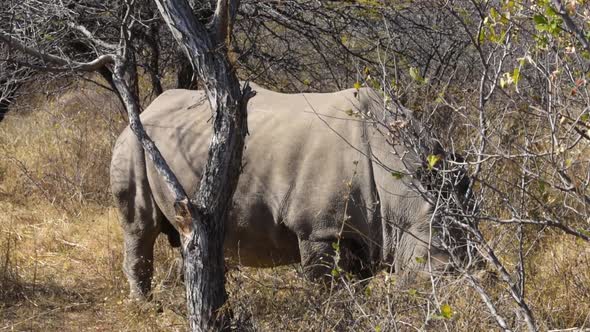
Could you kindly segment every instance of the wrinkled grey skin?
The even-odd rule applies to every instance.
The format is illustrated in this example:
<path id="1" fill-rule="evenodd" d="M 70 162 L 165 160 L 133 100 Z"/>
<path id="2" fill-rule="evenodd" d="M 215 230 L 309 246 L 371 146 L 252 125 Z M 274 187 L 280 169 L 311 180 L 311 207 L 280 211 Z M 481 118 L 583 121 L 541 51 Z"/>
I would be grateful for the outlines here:
<path id="1" fill-rule="evenodd" d="M 234 198 L 234 204 L 226 228 L 225 255 L 233 261 L 247 266 L 267 267 L 300 262 L 307 276 L 316 279 L 330 272 L 333 266 L 333 244 L 340 239 L 341 267 L 366 276 L 385 264 L 398 271 L 419 265 L 417 257 L 432 258 L 436 262 L 444 263 L 447 259 L 444 253 L 428 245 L 431 232 L 431 206 L 410 187 L 411 175 L 396 180 L 380 163 L 400 172 L 412 169 L 417 164 L 410 154 L 396 147 L 403 160 L 396 156 L 384 137 L 365 121 L 349 115 L 351 111 L 380 113 L 383 109 L 376 96 L 365 89 L 323 94 L 281 94 L 253 86 L 257 94 L 248 104 L 248 119 L 249 129 L 243 161 L 244 168 Z M 124 270 L 128 278 L 132 297 L 144 297 L 149 293 L 153 266 L 153 250 L 155 238 L 161 233 L 167 234 L 172 245 L 179 246 L 179 237 L 169 221 L 174 219 L 173 198 L 132 132 L 127 127 L 120 136 L 114 149 L 111 167 L 111 187 L 120 214 L 125 240 Z M 158 97 L 141 115 L 143 124 L 187 192 L 192 193 L 197 189 L 200 175 L 206 162 L 211 131 L 209 106 L 203 91 L 169 90 Z"/>

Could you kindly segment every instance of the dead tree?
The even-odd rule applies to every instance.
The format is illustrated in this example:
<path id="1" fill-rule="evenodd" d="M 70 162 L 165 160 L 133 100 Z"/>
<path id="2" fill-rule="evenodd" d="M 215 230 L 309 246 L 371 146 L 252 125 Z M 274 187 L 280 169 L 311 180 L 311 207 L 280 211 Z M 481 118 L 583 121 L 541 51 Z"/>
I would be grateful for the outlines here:
<path id="1" fill-rule="evenodd" d="M 121 24 L 121 36 L 115 54 L 104 54 L 89 62 L 80 62 L 38 50 L 9 32 L 0 30 L 0 43 L 38 62 L 28 64 L 33 67 L 43 66 L 42 70 L 91 72 L 109 68 L 112 73 L 113 83 L 125 104 L 131 128 L 137 136 L 147 154 L 175 197 L 177 216 L 175 226 L 183 237 L 183 251 L 185 259 L 185 274 L 190 326 L 193 331 L 223 330 L 229 327 L 229 315 L 220 311 L 227 298 L 225 287 L 223 248 L 225 218 L 239 177 L 245 135 L 247 131 L 246 118 L 246 104 L 253 93 L 246 85 L 242 91 L 225 53 L 225 39 L 229 36 L 239 1 L 219 0 L 208 27 L 196 20 L 186 0 L 156 0 L 159 10 L 203 82 L 212 109 L 214 130 L 209 153 L 209 159 L 204 172 L 199 190 L 189 198 L 153 142 L 144 130 L 139 117 L 140 108 L 136 91 L 126 78 L 136 67 L 130 60 L 132 51 L 129 45 L 131 38 L 128 28 L 134 19 L 131 13 L 132 3 L 127 3 L 127 9 Z M 96 39 L 87 30 L 87 38 Z"/>
<path id="2" fill-rule="evenodd" d="M 252 94 L 248 87 L 241 91 L 238 80 L 229 63 L 225 51 L 225 42 L 231 31 L 232 23 L 236 13 L 239 1 L 219 0 L 208 29 L 195 18 L 188 3 L 183 0 L 156 0 L 159 9 L 177 41 L 181 44 L 193 67 L 205 85 L 205 90 L 212 108 L 214 132 L 209 149 L 209 157 L 198 192 L 191 196 L 190 202 L 178 199 L 176 203 L 178 219 L 177 228 L 183 236 L 183 247 L 186 285 L 190 324 L 193 331 L 205 331 L 228 328 L 228 316 L 218 311 L 226 301 L 223 253 L 224 227 L 227 214 L 239 175 L 245 135 L 247 131 L 246 116 L 246 105 Z"/>

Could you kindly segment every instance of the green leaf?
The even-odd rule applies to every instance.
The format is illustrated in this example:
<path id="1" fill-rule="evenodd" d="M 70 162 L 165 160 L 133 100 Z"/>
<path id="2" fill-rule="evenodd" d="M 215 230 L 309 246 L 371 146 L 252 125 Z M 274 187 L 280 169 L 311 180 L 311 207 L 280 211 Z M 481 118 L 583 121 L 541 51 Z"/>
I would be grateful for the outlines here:
<path id="1" fill-rule="evenodd" d="M 357 82 L 354 83 L 353 87 L 358 90 L 361 88 L 361 83 L 357 81 Z"/>
<path id="2" fill-rule="evenodd" d="M 505 43 L 504 42 L 504 41 L 506 37 L 506 35 L 508 31 L 506 30 L 502 30 L 500 34 L 500 36 L 497 42 L 499 44 Z"/>
<path id="3" fill-rule="evenodd" d="M 368 83 L 370 84 L 371 88 L 372 88 L 376 90 L 381 90 L 381 85 L 379 81 L 375 79 L 370 79 Z"/>
<path id="4" fill-rule="evenodd" d="M 515 1 L 513 0 L 509 0 L 511 1 L 508 1 L 504 4 L 503 9 L 506 10 L 511 11 L 515 6 Z"/>
<path id="5" fill-rule="evenodd" d="M 539 180 L 538 183 L 538 187 L 541 193 L 545 193 L 546 189 L 546 183 L 543 181 Z"/>
<path id="6" fill-rule="evenodd" d="M 332 247 L 335 251 L 339 251 L 340 247 L 339 248 L 339 244 L 338 242 L 334 242 L 332 243 Z"/>
<path id="7" fill-rule="evenodd" d="M 561 20 L 557 19 L 553 19 L 548 26 L 548 31 L 553 35 L 557 37 L 561 29 L 560 28 Z"/>
<path id="8" fill-rule="evenodd" d="M 494 20 L 498 20 L 498 17 L 499 19 L 501 15 L 498 12 L 493 6 L 490 10 L 490 15 Z"/>
<path id="9" fill-rule="evenodd" d="M 549 17 L 559 17 L 559 15 L 551 6 L 547 6 L 545 12 Z"/>
<path id="10" fill-rule="evenodd" d="M 426 261 L 425 257 L 421 256 L 416 256 L 418 257 L 415 257 L 416 262 L 420 264 L 425 264 L 426 262 Z"/>
<path id="11" fill-rule="evenodd" d="M 375 332 L 381 332 L 382 330 L 381 326 L 380 325 L 376 325 L 375 328 Z"/>
<path id="12" fill-rule="evenodd" d="M 404 175 L 402 172 L 396 171 L 392 171 L 391 173 L 392 177 L 396 178 L 397 179 L 402 179 Z"/>
<path id="13" fill-rule="evenodd" d="M 514 82 L 514 84 L 518 84 L 520 77 L 520 71 L 519 67 L 515 67 L 512 74 L 512 79 Z"/>
<path id="14" fill-rule="evenodd" d="M 479 34 L 478 36 L 478 40 L 479 44 L 482 44 L 484 42 L 485 38 L 485 30 L 483 29 L 481 29 Z"/>
<path id="15" fill-rule="evenodd" d="M 536 14 L 538 15 L 534 15 L 533 18 L 534 23 L 538 26 L 541 25 L 547 25 L 548 23 L 548 21 L 546 17 L 540 14 Z"/>
<path id="16" fill-rule="evenodd" d="M 332 276 L 336 278 L 339 277 L 340 273 L 338 270 L 339 269 L 334 268 L 336 269 L 332 269 L 331 274 Z"/>
<path id="17" fill-rule="evenodd" d="M 428 169 L 431 170 L 434 168 L 441 159 L 442 158 L 438 155 L 429 155 L 427 158 Z"/>
<path id="18" fill-rule="evenodd" d="M 409 295 L 413 296 L 417 295 L 417 290 L 415 289 L 409 289 L 408 292 Z"/>
<path id="19" fill-rule="evenodd" d="M 365 294 L 368 298 L 369 297 L 372 295 L 372 288 L 368 286 L 365 289 Z"/>
<path id="20" fill-rule="evenodd" d="M 496 32 L 494 28 L 490 28 L 488 31 L 488 38 L 491 42 L 495 43 L 499 43 L 499 39 L 496 34 Z"/>
<path id="21" fill-rule="evenodd" d="M 580 120 L 583 122 L 588 122 L 590 119 L 590 114 L 588 113 L 586 113 L 580 116 Z"/>
<path id="22" fill-rule="evenodd" d="M 412 67 L 409 69 L 409 73 L 412 79 L 418 82 L 420 82 L 422 81 L 422 77 L 420 76 L 418 68 Z"/>
<path id="23" fill-rule="evenodd" d="M 447 304 L 442 304 L 444 305 L 441 305 L 440 309 L 442 317 L 449 319 L 453 316 L 453 312 L 451 306 Z"/>

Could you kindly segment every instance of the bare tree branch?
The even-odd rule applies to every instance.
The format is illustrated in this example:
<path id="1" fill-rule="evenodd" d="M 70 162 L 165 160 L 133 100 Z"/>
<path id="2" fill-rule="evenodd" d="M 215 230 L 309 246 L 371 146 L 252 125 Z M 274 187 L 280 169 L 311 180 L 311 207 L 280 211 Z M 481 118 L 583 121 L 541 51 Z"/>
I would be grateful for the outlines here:
<path id="1" fill-rule="evenodd" d="M 560 0 L 551 0 L 556 9 L 556 11 L 560 16 L 570 31 L 570 32 L 574 34 L 580 43 L 581 43 L 585 50 L 590 52 L 590 43 L 586 37 L 583 30 L 579 28 L 568 14 L 567 11 Z"/>
<path id="2" fill-rule="evenodd" d="M 77 30 L 80 32 L 89 39 L 96 44 L 107 49 L 114 51 L 118 49 L 120 47 L 117 45 L 111 44 L 104 41 L 95 37 L 87 28 L 81 25 L 76 24 L 72 22 L 68 22 L 68 26 Z"/>
<path id="3" fill-rule="evenodd" d="M 467 279 L 468 281 L 481 297 L 483 302 L 486 304 L 490 313 L 494 318 L 498 324 L 503 330 L 507 332 L 511 331 L 506 322 L 504 318 L 498 314 L 496 307 L 493 303 L 492 300 L 484 289 L 479 282 L 473 276 L 468 274 Z"/>
<path id="4" fill-rule="evenodd" d="M 220 42 L 225 42 L 228 37 L 230 37 L 236 15 L 239 7 L 240 0 L 233 1 L 218 1 L 216 9 L 211 21 L 210 25 L 212 26 L 213 30 L 216 35 L 216 39 Z"/>
<path id="5" fill-rule="evenodd" d="M 78 71 L 86 71 L 90 72 L 95 71 L 105 66 L 105 65 L 114 63 L 114 56 L 111 54 L 102 55 L 92 61 L 84 63 L 68 60 L 61 57 L 40 52 L 31 47 L 26 46 L 19 41 L 3 31 L 0 31 L 0 41 L 1 41 L 23 52 L 40 60 L 57 65 L 64 66 L 55 68 L 53 69 L 60 71 L 66 69 Z"/>

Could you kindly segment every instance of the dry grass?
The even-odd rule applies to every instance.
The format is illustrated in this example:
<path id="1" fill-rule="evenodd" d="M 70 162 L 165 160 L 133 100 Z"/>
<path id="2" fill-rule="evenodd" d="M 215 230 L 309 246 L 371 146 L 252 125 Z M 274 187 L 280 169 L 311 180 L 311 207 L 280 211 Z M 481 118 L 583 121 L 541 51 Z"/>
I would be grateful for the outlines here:
<path id="1" fill-rule="evenodd" d="M 111 146 L 116 138 L 116 134 L 124 125 L 119 114 L 111 111 L 117 107 L 116 100 L 108 92 L 82 85 L 64 93 L 58 98 L 47 98 L 39 97 L 35 100 L 21 102 L 0 125 L 0 161 L 0 193 L 10 196 L 12 203 L 27 204 L 38 198 L 57 207 L 73 213 L 84 203 L 95 203 L 102 204 L 108 201 L 108 174 Z"/>
<path id="2" fill-rule="evenodd" d="M 170 330 L 173 326 L 184 323 L 173 314 L 166 320 L 166 311 L 158 315 L 158 320 L 149 320 L 144 317 L 156 317 L 157 309 L 153 304 L 144 308 L 124 302 L 128 286 L 121 271 L 122 239 L 115 211 L 110 208 L 108 172 L 112 145 L 124 123 L 120 115 L 112 110 L 119 106 L 112 95 L 87 84 L 79 84 L 57 98 L 46 98 L 40 95 L 31 100 L 20 101 L 16 108 L 0 125 L 0 274 L 0 330 Z M 161 251 L 156 277 L 160 277 L 161 268 L 173 254 L 166 246 L 160 245 Z"/>
<path id="3" fill-rule="evenodd" d="M 57 212 L 51 206 L 38 206 L 34 209 L 19 207 L 3 202 L 0 207 L 5 212 L 0 218 L 2 238 L 0 242 L 2 262 L 0 276 L 0 330 L 64 330 L 69 331 L 92 330 L 106 331 L 123 330 L 167 330 L 184 327 L 182 317 L 169 310 L 158 313 L 154 303 L 141 307 L 125 302 L 127 288 L 126 281 L 121 271 L 121 249 L 122 237 L 115 210 L 89 207 L 79 216 L 74 218 Z M 159 281 L 165 273 L 166 257 L 172 256 L 171 250 L 160 244 L 158 255 L 162 264 L 158 264 L 156 275 L 157 291 L 163 287 Z M 177 287 L 176 293 L 182 294 L 182 287 Z M 170 297 L 162 296 L 163 301 Z"/>
<path id="4" fill-rule="evenodd" d="M 0 208 L 4 212 L 0 218 L 0 322 L 0 330 L 54 330 L 155 331 L 184 330 L 184 289 L 181 283 L 170 281 L 167 276 L 176 254 L 162 238 L 158 240 L 154 298 L 152 303 L 140 305 L 126 302 L 127 285 L 121 270 L 121 233 L 115 212 L 112 208 L 88 207 L 79 217 L 70 217 L 45 204 L 30 208 L 2 202 Z M 475 293 L 461 281 L 450 278 L 438 286 L 438 302 L 449 304 L 455 313 L 451 319 L 424 319 L 437 313 L 428 282 L 403 286 L 396 283 L 396 277 L 382 272 L 366 286 L 339 287 L 327 292 L 301 278 L 296 266 L 272 269 L 234 268 L 228 276 L 231 308 L 243 319 L 250 315 L 257 329 L 264 331 L 351 330 L 392 330 L 394 321 L 401 330 L 411 330 L 410 325 L 435 331 L 445 329 L 466 331 L 495 329 L 495 325 Z M 588 323 L 590 267 L 590 253 L 587 247 L 580 255 L 579 245 L 570 239 L 556 237 L 554 244 L 539 250 L 530 272 L 531 284 L 529 296 L 544 328 L 582 326 Z M 515 320 L 509 298 L 498 296 L 499 303 L 506 304 L 502 311 Z"/>
<path id="5" fill-rule="evenodd" d="M 121 230 L 108 196 L 108 166 L 111 146 L 122 124 L 113 110 L 114 100 L 107 94 L 83 86 L 76 93 L 68 92 L 58 99 L 33 101 L 39 111 L 12 115 L 0 125 L 0 268 L 0 330 L 33 331 L 164 331 L 185 330 L 183 285 L 168 275 L 176 254 L 161 237 L 157 244 L 157 261 L 154 282 L 154 301 L 147 304 L 127 303 L 127 283 L 121 271 L 122 251 Z M 461 278 L 445 277 L 437 283 L 434 297 L 430 280 L 400 283 L 397 276 L 383 272 L 365 285 L 355 285 L 354 281 L 326 290 L 303 280 L 297 267 L 291 266 L 271 269 L 232 268 L 228 276 L 229 304 L 240 320 L 251 318 L 255 328 L 264 331 L 348 330 L 353 331 L 425 330 L 476 331 L 498 329 L 477 295 Z M 536 241 L 529 254 L 527 294 L 542 329 L 590 326 L 590 248 L 587 244 L 559 234 L 534 231 Z M 503 315 L 511 322 L 517 319 L 512 303 L 492 274 L 482 274 L 482 282 L 491 290 Z M 440 318 L 439 308 L 446 303 L 454 310 L 451 318 Z M 507 258 L 514 249 L 510 240 L 498 243 Z M 506 234 L 505 230 L 488 229 L 488 236 Z"/>

